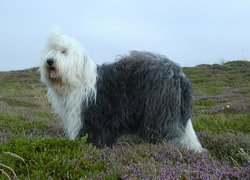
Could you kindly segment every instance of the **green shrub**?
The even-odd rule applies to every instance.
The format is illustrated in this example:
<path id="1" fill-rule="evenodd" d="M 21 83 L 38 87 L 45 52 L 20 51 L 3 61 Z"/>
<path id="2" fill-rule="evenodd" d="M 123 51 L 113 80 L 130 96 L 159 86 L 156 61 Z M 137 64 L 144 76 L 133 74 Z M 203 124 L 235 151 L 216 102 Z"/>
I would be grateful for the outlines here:
<path id="1" fill-rule="evenodd" d="M 33 139 L 25 138 L 15 138 L 1 147 L 0 158 L 0 162 L 5 165 L 11 168 L 19 178 L 24 179 L 22 178 L 28 177 L 32 179 L 39 177 L 39 178 L 46 179 L 50 177 L 62 179 L 74 179 L 82 177 L 94 177 L 101 173 L 106 171 L 105 163 L 98 158 L 98 152 L 95 147 L 85 144 L 86 137 L 81 139 L 73 141 L 67 139 L 61 138 L 48 138 L 50 139 L 38 138 Z M 11 176 L 13 175 L 8 169 L 1 167 L 3 169 Z"/>

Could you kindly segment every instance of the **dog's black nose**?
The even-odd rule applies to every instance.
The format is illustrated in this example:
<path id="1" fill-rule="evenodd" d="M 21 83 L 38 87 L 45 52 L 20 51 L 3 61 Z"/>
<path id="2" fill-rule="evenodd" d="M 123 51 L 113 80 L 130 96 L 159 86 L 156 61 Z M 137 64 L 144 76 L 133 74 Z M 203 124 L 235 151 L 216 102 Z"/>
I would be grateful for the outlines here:
<path id="1" fill-rule="evenodd" d="M 52 66 L 54 62 L 54 59 L 50 58 L 48 59 L 47 60 L 47 64 L 50 66 Z"/>

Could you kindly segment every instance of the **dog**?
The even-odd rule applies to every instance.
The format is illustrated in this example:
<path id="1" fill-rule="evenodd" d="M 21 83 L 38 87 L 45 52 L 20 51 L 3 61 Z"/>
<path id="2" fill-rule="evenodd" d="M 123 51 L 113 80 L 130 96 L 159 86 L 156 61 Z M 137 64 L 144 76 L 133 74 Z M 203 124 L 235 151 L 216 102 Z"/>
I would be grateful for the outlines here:
<path id="1" fill-rule="evenodd" d="M 193 100 L 192 99 L 192 86 L 190 82 L 182 71 L 181 67 L 166 57 L 165 56 L 144 51 L 133 51 L 128 55 L 122 56 L 117 60 L 112 63 L 98 65 L 94 63 L 82 45 L 75 39 L 57 30 L 50 33 L 47 43 L 42 55 L 42 59 L 39 70 L 40 70 L 41 81 L 48 87 L 48 98 L 54 111 L 63 122 L 66 133 L 71 140 L 88 135 L 88 141 L 99 147 L 105 146 L 109 146 L 117 142 L 117 139 L 124 135 L 136 135 L 148 142 L 154 142 L 160 139 L 175 141 L 188 149 L 201 153 L 203 149 L 196 135 L 192 125 L 191 118 Z"/>

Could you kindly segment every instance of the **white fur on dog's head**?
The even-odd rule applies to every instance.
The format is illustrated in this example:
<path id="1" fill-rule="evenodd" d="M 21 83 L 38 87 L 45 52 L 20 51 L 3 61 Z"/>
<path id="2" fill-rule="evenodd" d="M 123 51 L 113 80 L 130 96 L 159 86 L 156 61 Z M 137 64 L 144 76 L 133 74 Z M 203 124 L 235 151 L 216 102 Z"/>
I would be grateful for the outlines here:
<path id="1" fill-rule="evenodd" d="M 84 125 L 81 117 L 82 107 L 83 104 L 87 105 L 89 100 L 95 100 L 96 96 L 96 90 L 95 88 L 97 76 L 96 68 L 96 64 L 91 60 L 86 51 L 80 43 L 74 39 L 68 36 L 57 30 L 53 30 L 49 36 L 48 41 L 42 56 L 42 60 L 39 71 L 40 69 L 41 80 L 48 88 L 48 98 L 52 105 L 54 112 L 59 115 L 60 119 L 63 121 L 65 129 L 70 139 L 75 139 L 77 136 L 80 130 Z M 53 59 L 53 63 L 49 64 Z"/>
<path id="2" fill-rule="evenodd" d="M 42 60 L 42 64 L 40 65 L 41 81 L 49 87 L 53 88 L 57 91 L 62 91 L 66 88 L 72 89 L 73 88 L 91 84 L 95 83 L 96 75 L 95 77 L 96 71 L 95 73 L 96 66 L 92 60 L 91 60 L 83 46 L 76 40 L 64 34 L 56 28 L 50 34 L 48 40 L 47 45 L 43 53 Z M 53 58 L 54 62 L 53 66 L 48 67 L 47 60 Z"/>

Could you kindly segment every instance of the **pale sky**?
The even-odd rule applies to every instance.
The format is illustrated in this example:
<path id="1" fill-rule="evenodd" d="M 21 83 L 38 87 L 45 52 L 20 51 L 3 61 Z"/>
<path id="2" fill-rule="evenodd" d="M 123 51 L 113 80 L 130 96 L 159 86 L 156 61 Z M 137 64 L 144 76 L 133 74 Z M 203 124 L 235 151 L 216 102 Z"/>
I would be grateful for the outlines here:
<path id="1" fill-rule="evenodd" d="M 182 66 L 193 66 L 204 63 L 208 64 L 219 63 L 226 61 L 239 59 L 250 60 L 250 0 L 102 0 L 91 0 L 87 1 L 79 0 L 43 0 L 39 1 L 29 0 L 16 1 L 12 0 L 0 0 L 0 22 L 1 26 L 0 31 L 0 71 L 4 71 L 22 69 L 38 66 L 41 58 L 41 53 L 45 43 L 49 31 L 55 26 L 60 27 L 62 31 L 80 41 L 88 52 L 93 60 L 98 64 L 114 61 L 118 55 L 124 55 L 133 50 L 143 50 L 163 54 Z"/>

